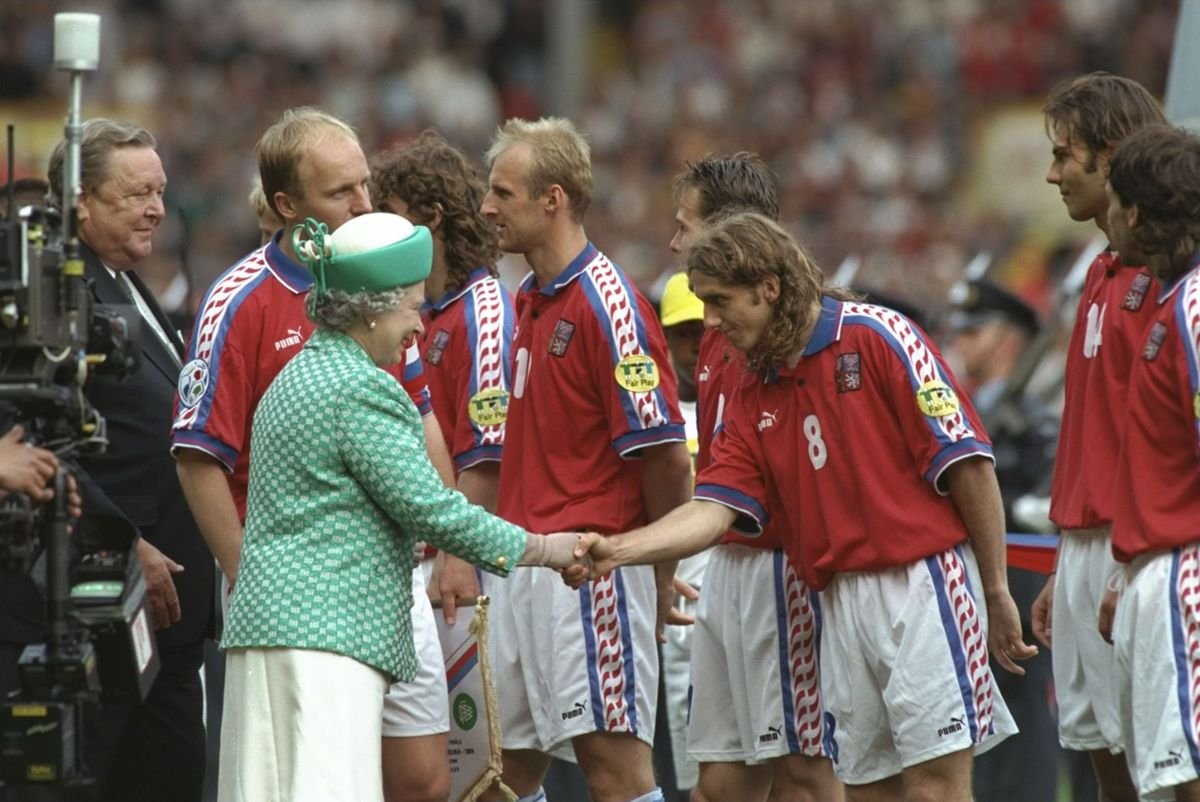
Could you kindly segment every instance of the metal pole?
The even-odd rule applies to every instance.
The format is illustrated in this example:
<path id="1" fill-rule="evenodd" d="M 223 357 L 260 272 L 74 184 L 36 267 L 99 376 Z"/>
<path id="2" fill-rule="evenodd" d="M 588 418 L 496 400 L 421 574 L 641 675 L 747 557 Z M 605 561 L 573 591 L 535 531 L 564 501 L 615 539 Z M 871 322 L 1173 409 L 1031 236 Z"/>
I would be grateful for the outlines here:
<path id="1" fill-rule="evenodd" d="M 1200 38 L 1200 0 L 1181 0 L 1165 93 L 1165 114 L 1172 123 L 1187 127 L 1200 133 L 1200 49 L 1193 46 Z"/>
<path id="2" fill-rule="evenodd" d="M 549 42 L 546 69 L 546 106 L 549 113 L 577 120 L 582 110 L 588 74 L 587 66 L 590 56 L 590 41 L 593 24 L 594 3 L 590 0 L 553 0 L 546 4 L 545 19 Z"/>

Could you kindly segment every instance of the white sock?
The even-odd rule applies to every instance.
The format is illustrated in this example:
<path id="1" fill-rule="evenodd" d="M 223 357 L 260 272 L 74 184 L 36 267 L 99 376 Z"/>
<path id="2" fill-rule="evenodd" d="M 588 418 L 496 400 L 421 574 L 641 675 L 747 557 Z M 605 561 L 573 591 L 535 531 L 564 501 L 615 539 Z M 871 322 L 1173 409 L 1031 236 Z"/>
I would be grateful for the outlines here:
<path id="1" fill-rule="evenodd" d="M 655 787 L 653 790 L 628 802 L 665 802 L 663 794 L 659 787 Z"/>
<path id="2" fill-rule="evenodd" d="M 534 793 L 528 796 L 519 798 L 516 802 L 546 802 L 547 798 L 544 788 L 540 787 Z"/>

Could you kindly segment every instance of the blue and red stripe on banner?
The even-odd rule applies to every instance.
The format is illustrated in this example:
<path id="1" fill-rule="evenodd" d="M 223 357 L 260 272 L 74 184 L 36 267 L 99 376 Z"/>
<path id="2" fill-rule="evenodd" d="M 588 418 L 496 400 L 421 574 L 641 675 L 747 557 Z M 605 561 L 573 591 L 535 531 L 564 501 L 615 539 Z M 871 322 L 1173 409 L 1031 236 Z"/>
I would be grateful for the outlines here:
<path id="1" fill-rule="evenodd" d="M 1054 569 L 1059 535 L 1016 533 L 1007 533 L 1006 538 L 1007 564 L 1011 568 L 1018 568 L 1044 574 L 1050 574 Z"/>

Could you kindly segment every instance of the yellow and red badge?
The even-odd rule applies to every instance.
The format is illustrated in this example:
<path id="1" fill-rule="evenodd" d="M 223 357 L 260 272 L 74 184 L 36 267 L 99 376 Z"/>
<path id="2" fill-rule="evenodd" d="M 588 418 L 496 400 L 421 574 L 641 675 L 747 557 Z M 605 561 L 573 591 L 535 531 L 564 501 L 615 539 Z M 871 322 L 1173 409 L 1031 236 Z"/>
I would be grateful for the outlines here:
<path id="1" fill-rule="evenodd" d="M 629 392 L 650 392 L 659 386 L 659 372 L 655 362 L 650 356 L 643 354 L 632 354 L 621 359 L 617 364 L 614 372 L 618 385 Z"/>
<path id="2" fill-rule="evenodd" d="M 482 390 L 471 397 L 468 406 L 470 419 L 479 426 L 497 426 L 506 422 L 509 393 L 498 386 Z"/>
<path id="3" fill-rule="evenodd" d="M 936 379 L 924 383 L 917 392 L 916 397 L 917 404 L 922 413 L 929 417 L 940 418 L 956 413 L 959 409 L 959 402 L 952 388 L 944 382 Z"/>

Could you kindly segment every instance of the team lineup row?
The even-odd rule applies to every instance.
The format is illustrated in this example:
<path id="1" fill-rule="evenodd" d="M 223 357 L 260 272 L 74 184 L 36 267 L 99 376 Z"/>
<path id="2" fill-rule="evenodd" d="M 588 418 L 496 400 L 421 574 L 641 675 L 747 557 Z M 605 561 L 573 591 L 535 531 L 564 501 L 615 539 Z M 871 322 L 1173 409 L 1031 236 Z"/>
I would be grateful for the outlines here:
<path id="1" fill-rule="evenodd" d="M 232 590 L 226 633 L 227 673 L 220 799 L 444 799 L 448 793 L 446 687 L 422 574 L 410 557 L 418 539 L 439 546 L 430 592 L 448 602 L 481 592 L 474 565 L 491 572 L 493 664 L 504 740 L 503 783 L 523 800 L 538 800 L 549 756 L 570 748 L 596 801 L 662 800 L 650 763 L 659 669 L 656 643 L 677 611 L 676 560 L 708 550 L 692 639 L 686 753 L 700 764 L 692 799 L 970 800 L 973 757 L 1016 733 L 990 664 L 1014 673 L 1036 650 L 1025 642 L 1004 569 L 1004 514 L 987 432 L 935 345 L 910 318 L 830 283 L 780 224 L 771 171 L 750 153 L 690 163 L 675 182 L 677 231 L 671 243 L 687 279 L 673 280 L 690 315 L 663 318 L 583 231 L 592 185 L 588 144 L 568 120 L 507 121 L 489 148 L 485 183 L 464 156 L 431 131 L 368 162 L 351 127 L 319 110 L 288 110 L 257 145 L 269 240 L 223 274 L 206 293 L 177 372 L 170 447 L 191 515 Z M 1095 222 L 1114 244 L 1091 265 L 1068 355 L 1063 430 L 1055 464 L 1051 517 L 1064 532 L 1055 575 L 1033 608 L 1035 633 L 1053 652 L 1061 743 L 1090 753 L 1106 799 L 1173 790 L 1176 799 L 1200 799 L 1191 642 L 1196 534 L 1200 278 L 1195 277 L 1200 141 L 1165 124 L 1157 103 L 1135 82 L 1095 73 L 1057 87 L 1044 112 L 1054 154 L 1049 174 L 1074 220 Z M 95 119 L 85 125 L 80 230 L 91 261 L 161 316 L 148 293 L 125 275 L 149 254 L 166 180 L 151 137 L 139 127 Z M 185 575 L 169 555 L 146 569 L 162 633 L 187 620 L 170 585 Z M 705 328 L 692 378 L 674 375 L 668 329 L 699 320 Z M 417 224 L 355 251 L 347 225 L 392 226 L 375 208 Z M 502 252 L 524 255 L 531 271 L 511 300 L 492 267 Z M 695 393 L 695 477 L 684 423 Z M 168 328 L 153 347 L 176 348 Z"/>

